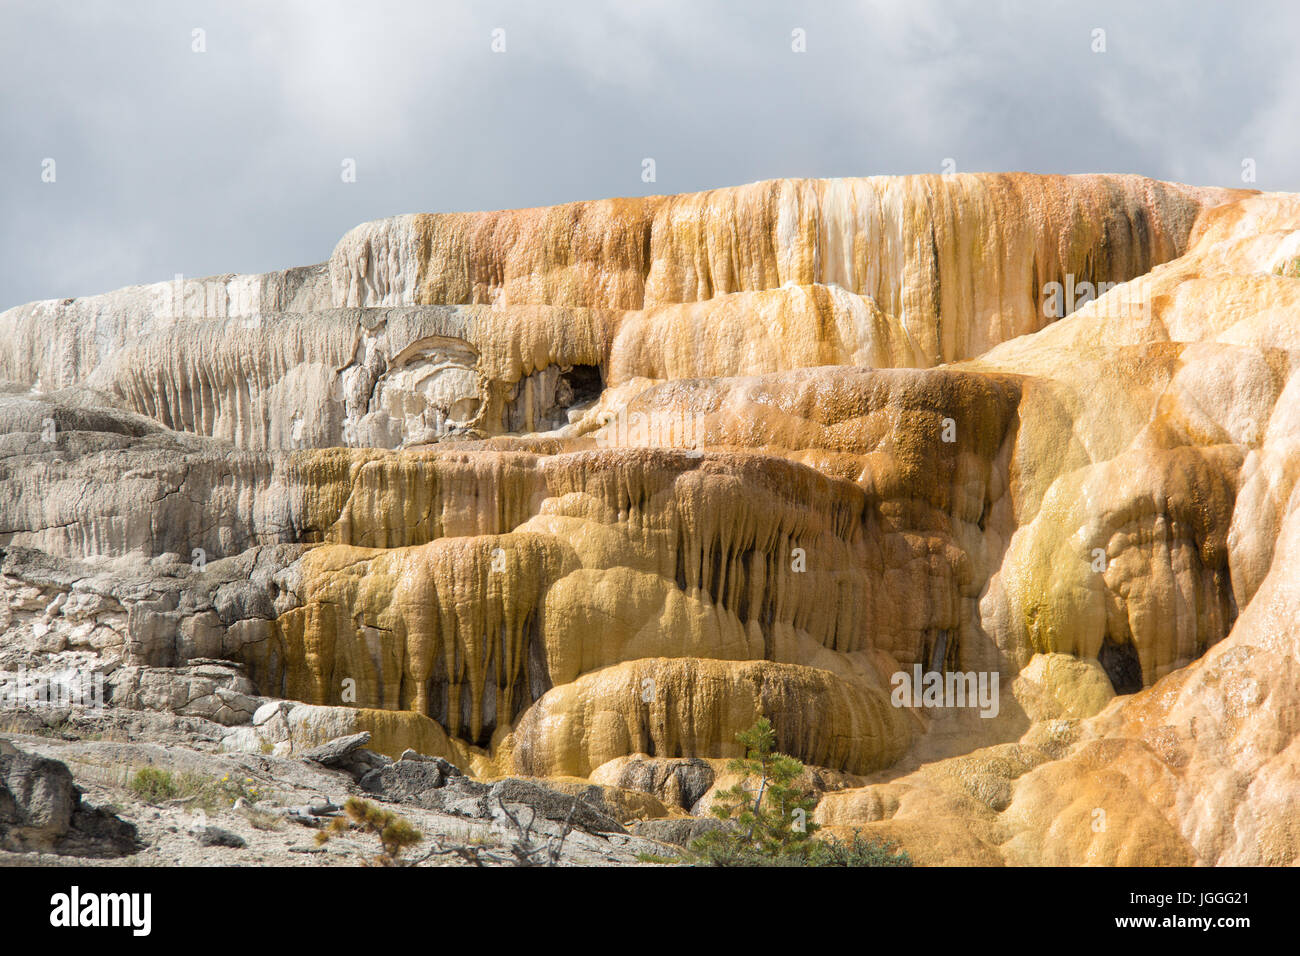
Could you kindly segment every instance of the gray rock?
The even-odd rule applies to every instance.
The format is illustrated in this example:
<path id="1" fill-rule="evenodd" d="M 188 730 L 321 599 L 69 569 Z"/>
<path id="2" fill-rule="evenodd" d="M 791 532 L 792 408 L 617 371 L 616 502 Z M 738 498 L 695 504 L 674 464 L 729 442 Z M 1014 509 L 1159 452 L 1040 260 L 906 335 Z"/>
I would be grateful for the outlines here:
<path id="1" fill-rule="evenodd" d="M 562 793 L 531 780 L 519 778 L 506 778 L 493 784 L 488 795 L 489 810 L 496 819 L 503 816 L 498 801 L 530 808 L 540 817 L 557 822 L 568 819 L 573 827 L 593 833 L 626 833 L 624 826 L 607 813 L 593 806 L 585 799 Z"/>
<path id="2" fill-rule="evenodd" d="M 457 816 L 481 819 L 492 819 L 492 813 L 489 803 L 489 786 L 464 776 L 449 778 L 442 788 L 425 794 L 426 805 Z"/>
<path id="3" fill-rule="evenodd" d="M 185 531 L 188 521 L 176 514 L 158 517 L 160 534 L 180 533 L 190 540 L 180 556 L 171 548 L 151 559 L 152 544 L 142 540 L 134 551 L 109 565 L 50 554 L 37 548 L 12 545 L 0 551 L 0 570 L 7 580 L 20 584 L 24 598 L 6 624 L 6 642 L 0 653 L 6 667 L 24 662 L 30 670 L 65 652 L 78 656 L 74 666 L 84 667 L 86 653 L 99 658 L 93 668 L 107 677 L 116 664 L 178 669 L 189 663 L 208 664 L 206 673 L 192 672 L 187 675 L 197 693 L 156 686 L 140 687 L 138 674 L 123 688 L 119 706 L 147 708 L 154 702 L 169 704 L 177 697 L 207 718 L 219 713 L 227 724 L 247 723 L 246 698 L 257 698 L 241 664 L 221 659 L 235 656 L 244 645 L 267 639 L 269 623 L 295 599 L 282 591 L 277 577 L 302 551 L 297 545 L 255 546 L 230 558 L 218 558 L 219 543 L 206 532 Z M 84 494 L 118 494 L 94 476 L 95 466 L 87 463 Z M 0 395 L 0 446 L 5 440 L 3 421 L 15 413 Z M 191 549 L 199 549 L 212 559 L 201 568 L 190 563 Z M 212 691 L 219 686 L 242 696 L 224 701 Z M 179 496 L 165 495 L 156 505 L 170 511 L 166 500 Z M 143 458 L 157 458 L 151 451 L 139 450 Z M 117 501 L 129 511 L 140 505 Z M 235 594 L 242 600 L 217 600 Z M 72 443 L 84 443 L 86 432 Z"/>
<path id="4" fill-rule="evenodd" d="M 592 833 L 626 833 L 625 828 L 608 812 L 597 786 L 576 798 L 528 779 L 506 778 L 489 785 L 469 778 L 444 758 L 423 756 L 418 759 L 402 759 L 361 779 L 365 789 L 386 799 L 463 817 L 508 822 L 500 804 L 506 804 L 526 824 L 531 810 L 537 818 L 560 822 L 568 819 L 574 828 Z"/>
<path id="5" fill-rule="evenodd" d="M 321 829 L 325 824 L 327 818 L 311 814 L 309 807 L 296 807 L 286 810 L 286 818 L 291 822 L 314 829 Z"/>
<path id="6" fill-rule="evenodd" d="M 666 805 L 691 810 L 713 785 L 715 774 L 709 763 L 699 758 L 660 758 L 633 756 L 624 763 L 614 778 L 600 781 L 625 788 L 649 793 L 657 797 Z"/>
<path id="7" fill-rule="evenodd" d="M 196 832 L 196 841 L 203 846 L 216 846 L 240 849 L 246 847 L 246 841 L 240 836 L 228 830 L 214 826 L 207 826 Z"/>
<path id="8" fill-rule="evenodd" d="M 357 748 L 330 766 L 347 773 L 355 780 L 359 782 L 372 774 L 393 764 L 392 759 L 364 748 Z"/>
<path id="9" fill-rule="evenodd" d="M 639 821 L 633 824 L 632 831 L 636 835 L 678 846 L 687 847 L 706 832 L 723 829 L 726 825 L 723 821 L 714 817 L 697 817 L 695 818 L 673 818 Z"/>
<path id="10" fill-rule="evenodd" d="M 304 759 L 328 766 L 337 766 L 345 761 L 355 751 L 361 748 L 371 740 L 371 734 L 365 730 L 358 733 L 333 739 L 324 744 L 306 751 L 300 755 Z"/>
<path id="11" fill-rule="evenodd" d="M 226 726 L 249 724 L 263 699 L 255 696 L 255 687 L 237 665 L 203 660 L 200 664 L 174 668 L 167 667 L 125 666 L 117 668 L 105 683 L 108 696 L 115 707 L 201 717 Z"/>
<path id="12" fill-rule="evenodd" d="M 365 748 L 358 748 L 349 755 L 344 762 L 354 773 L 362 773 L 392 765 L 394 761 L 388 757 Z"/>
<path id="13" fill-rule="evenodd" d="M 419 755 L 412 759 L 403 754 L 403 759 L 368 773 L 361 778 L 362 787 L 371 792 L 381 794 L 389 799 L 420 804 L 423 795 L 429 791 L 442 789 L 452 778 L 463 778 L 463 773 L 451 762 L 439 757 L 427 757 Z"/>
<path id="14" fill-rule="evenodd" d="M 139 849 L 135 827 L 111 813 L 82 803 L 82 791 L 74 785 L 71 772 L 64 763 L 15 750 L 0 755 L 0 848 L 18 852 L 37 851 L 76 856 L 103 858 L 128 855 Z"/>

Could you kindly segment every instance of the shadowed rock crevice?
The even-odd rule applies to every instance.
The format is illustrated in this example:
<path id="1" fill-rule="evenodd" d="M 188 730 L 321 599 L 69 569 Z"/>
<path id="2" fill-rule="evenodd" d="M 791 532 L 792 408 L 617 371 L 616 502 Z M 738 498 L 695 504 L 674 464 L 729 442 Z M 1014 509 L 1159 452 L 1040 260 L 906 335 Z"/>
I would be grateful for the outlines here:
<path id="1" fill-rule="evenodd" d="M 1141 665 L 1136 649 L 1131 642 L 1117 643 L 1108 636 L 1104 640 L 1098 653 L 1098 661 L 1106 673 L 1117 694 L 1131 694 L 1140 691 L 1144 687 Z"/>

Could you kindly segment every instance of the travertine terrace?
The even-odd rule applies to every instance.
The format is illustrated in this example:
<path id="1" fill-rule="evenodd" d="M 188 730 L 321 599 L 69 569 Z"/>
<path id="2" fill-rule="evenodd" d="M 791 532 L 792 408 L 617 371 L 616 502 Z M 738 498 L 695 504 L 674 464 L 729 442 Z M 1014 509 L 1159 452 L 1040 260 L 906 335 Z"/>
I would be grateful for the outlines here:
<path id="1" fill-rule="evenodd" d="M 0 670 L 102 672 L 114 706 L 197 715 L 227 727 L 226 750 L 292 755 L 338 735 L 368 729 L 378 751 L 435 754 L 482 778 L 523 775 L 650 791 L 675 813 L 707 808 L 708 796 L 683 799 L 673 761 L 702 757 L 718 770 L 759 713 L 774 720 L 781 749 L 809 764 L 823 825 L 895 839 L 920 863 L 1295 863 L 1300 842 L 1300 196 L 1184 186 L 1137 176 L 962 175 L 771 181 L 690 195 L 604 200 L 509 212 L 403 216 L 357 226 L 322 264 L 278 273 L 190 279 L 20 306 L 0 314 L 0 544 L 3 548 Z M 996 707 L 897 705 L 894 682 L 913 671 L 996 675 Z"/>

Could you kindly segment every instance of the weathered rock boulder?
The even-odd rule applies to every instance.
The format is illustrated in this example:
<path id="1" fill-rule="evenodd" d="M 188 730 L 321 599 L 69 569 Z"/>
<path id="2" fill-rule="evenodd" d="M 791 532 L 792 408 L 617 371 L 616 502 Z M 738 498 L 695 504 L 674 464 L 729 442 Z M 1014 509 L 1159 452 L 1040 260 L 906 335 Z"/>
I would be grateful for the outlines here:
<path id="1" fill-rule="evenodd" d="M 624 757 L 620 757 L 603 764 L 591 773 L 590 779 L 595 783 L 641 791 L 655 795 L 666 805 L 687 810 L 692 809 L 712 787 L 715 780 L 715 769 L 709 762 L 700 758 L 651 758 L 641 753 Z"/>
<path id="2" fill-rule="evenodd" d="M 84 804 L 81 790 L 74 784 L 71 772 L 63 763 L 7 747 L 0 750 L 0 848 L 14 852 L 41 852 L 72 856 L 103 858 L 129 855 L 138 849 L 135 827 L 106 810 Z"/>

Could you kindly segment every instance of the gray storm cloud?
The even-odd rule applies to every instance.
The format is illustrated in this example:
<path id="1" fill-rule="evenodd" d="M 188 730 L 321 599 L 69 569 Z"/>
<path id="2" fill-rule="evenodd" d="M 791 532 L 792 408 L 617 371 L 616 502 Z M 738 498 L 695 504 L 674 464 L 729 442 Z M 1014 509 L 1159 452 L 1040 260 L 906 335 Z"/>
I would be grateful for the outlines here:
<path id="1" fill-rule="evenodd" d="M 1293 120 L 1300 65 L 1288 47 L 1300 32 L 1300 8 L 1284 4 L 1188 6 L 1171 3 L 1064 5 L 989 3 L 667 3 L 658 4 L 421 2 L 204 3 L 8 1 L 0 15 L 0 257 L 0 309 L 33 299 L 81 295 L 172 276 L 261 271 L 324 260 L 338 237 L 358 222 L 403 212 L 511 208 L 609 196 L 683 192 L 783 176 L 831 177 L 944 171 L 946 159 L 959 171 L 1128 172 L 1201 184 L 1242 185 L 1242 163 L 1253 159 L 1259 189 L 1300 189 L 1300 132 Z M 642 182 L 642 161 L 655 159 L 656 182 Z M 806 53 L 791 50 L 795 29 L 805 31 Z M 496 29 L 504 30 L 505 52 L 491 49 Z M 1093 52 L 1097 29 L 1105 30 L 1105 53 Z M 355 162 L 356 182 L 342 181 L 347 160 Z M 53 158 L 55 182 L 41 179 Z M 193 52 L 198 29 L 206 52 Z"/>

